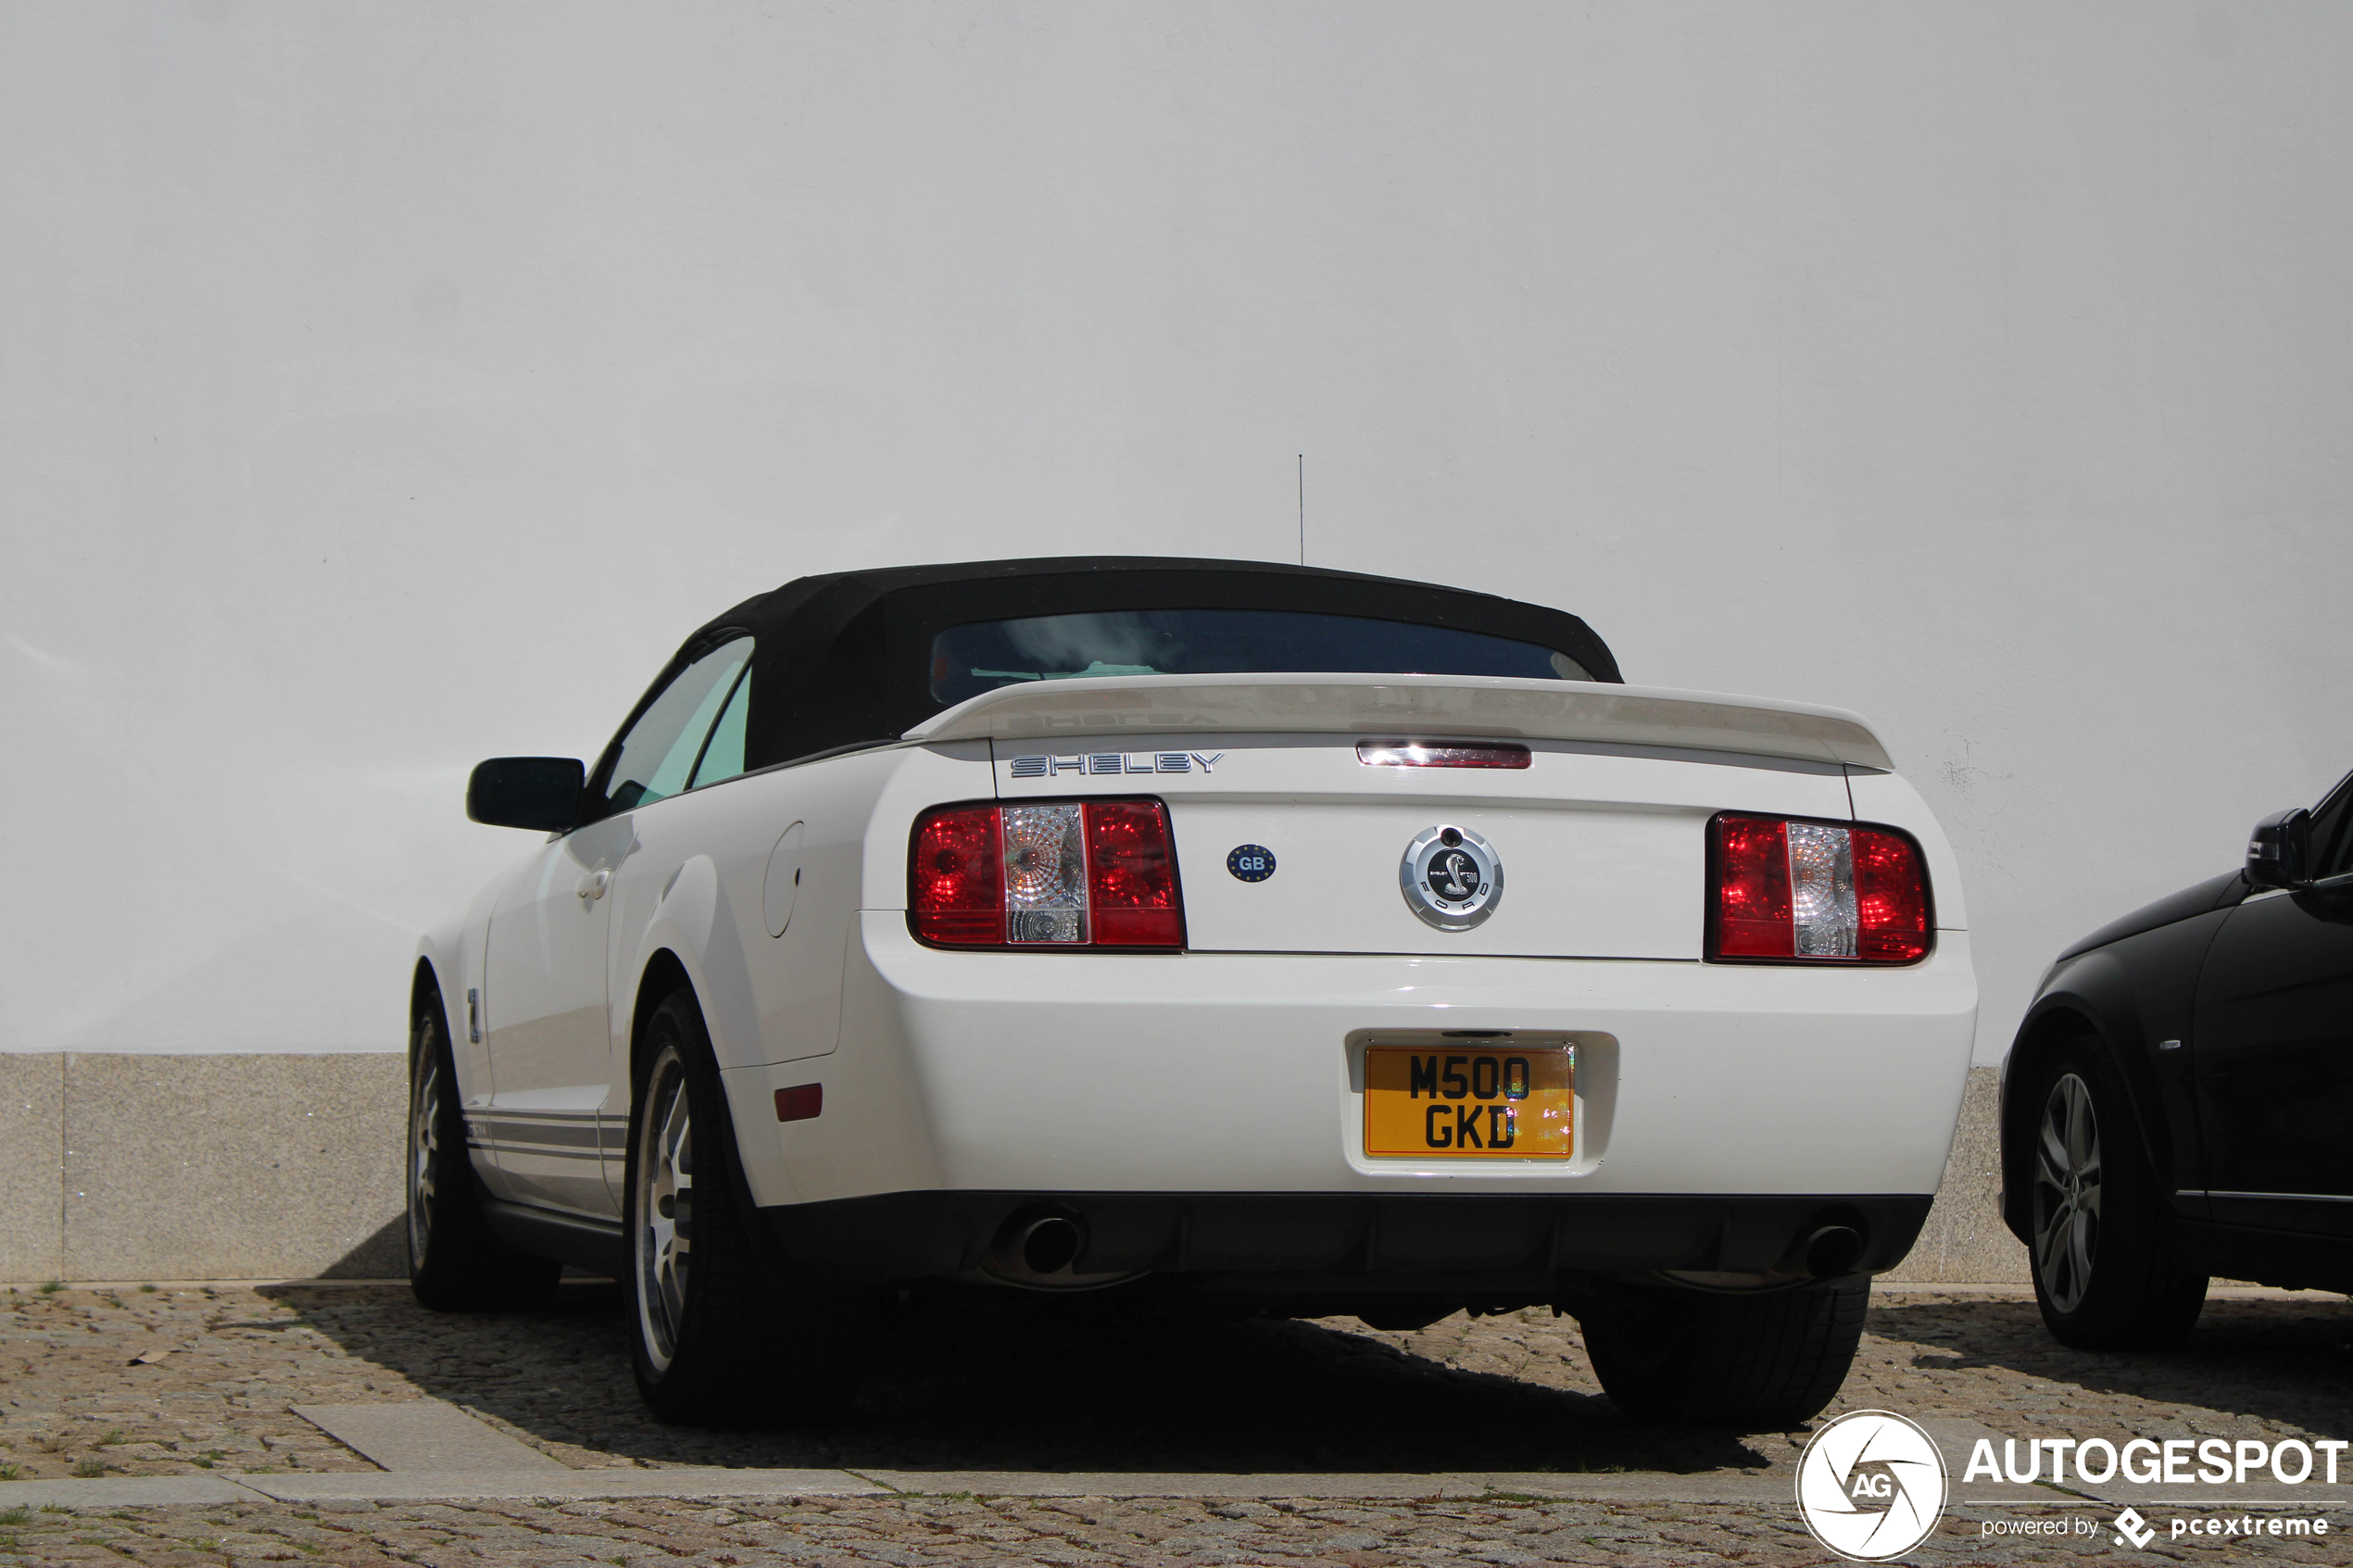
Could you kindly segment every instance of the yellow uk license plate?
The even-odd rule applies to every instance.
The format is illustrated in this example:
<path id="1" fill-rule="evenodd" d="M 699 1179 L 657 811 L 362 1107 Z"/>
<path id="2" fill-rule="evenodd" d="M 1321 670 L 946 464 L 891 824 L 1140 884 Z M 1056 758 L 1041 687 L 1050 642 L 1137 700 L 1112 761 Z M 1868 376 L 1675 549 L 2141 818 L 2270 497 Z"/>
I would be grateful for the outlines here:
<path id="1" fill-rule="evenodd" d="M 1365 1144 L 1366 1155 L 1444 1159 L 1567 1159 L 1573 1155 L 1573 1047 L 1444 1049 L 1373 1045 L 1365 1056 Z"/>

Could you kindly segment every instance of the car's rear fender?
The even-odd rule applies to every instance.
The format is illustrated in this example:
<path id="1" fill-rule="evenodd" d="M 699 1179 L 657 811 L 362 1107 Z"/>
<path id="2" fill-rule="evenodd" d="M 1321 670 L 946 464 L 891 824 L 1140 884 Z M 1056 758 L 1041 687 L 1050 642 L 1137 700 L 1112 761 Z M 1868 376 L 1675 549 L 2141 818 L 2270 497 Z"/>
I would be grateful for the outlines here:
<path id="1" fill-rule="evenodd" d="M 740 935 L 747 923 L 757 932 L 761 912 L 736 908 L 711 856 L 696 855 L 679 866 L 653 916 L 638 935 L 636 958 L 625 972 L 635 977 L 627 992 L 612 997 L 612 1018 L 629 1033 L 616 1043 L 624 1054 L 634 1052 L 643 1020 L 682 979 L 695 997 L 720 1064 L 763 1060 L 755 989 Z"/>
<path id="2" fill-rule="evenodd" d="M 891 746 L 745 775 L 639 809 L 624 865 L 611 884 L 614 949 L 610 1003 L 615 1050 L 625 1060 L 638 1019 L 661 998 L 644 994 L 657 960 L 665 953 L 692 985 L 722 1070 L 827 1055 L 837 1045 L 841 957 L 846 932 L 875 873 L 874 860 L 888 861 L 896 901 L 904 902 L 906 836 L 900 826 L 887 856 L 874 852 L 872 824 L 878 815 L 912 816 L 921 801 L 988 793 L 985 744 L 936 747 Z"/>

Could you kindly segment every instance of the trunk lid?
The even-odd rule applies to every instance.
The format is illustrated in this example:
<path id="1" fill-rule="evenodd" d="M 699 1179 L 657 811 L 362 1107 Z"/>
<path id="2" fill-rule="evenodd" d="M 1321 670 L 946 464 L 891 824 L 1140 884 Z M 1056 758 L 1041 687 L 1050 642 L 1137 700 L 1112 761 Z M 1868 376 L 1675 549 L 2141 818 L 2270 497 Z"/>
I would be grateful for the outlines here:
<path id="1" fill-rule="evenodd" d="M 1743 697 L 1587 684 L 1473 677 L 1313 675 L 1111 678 L 1002 687 L 937 716 L 908 739 L 989 739 L 999 796 L 1007 800 L 1148 794 L 1167 801 L 1183 890 L 1189 947 L 1200 950 L 1697 960 L 1703 943 L 1706 821 L 1719 809 L 1850 821 L 1847 768 L 1885 770 L 1886 753 L 1859 717 L 1833 709 Z M 1476 922 L 1453 930 L 1432 921 L 1402 870 L 1409 852 L 1445 827 L 1487 847 L 1501 872 Z M 1513 740 L 1529 750 L 1526 769 L 1375 766 L 1359 758 L 1358 741 Z M 1273 871 L 1247 864 L 1264 850 Z"/>

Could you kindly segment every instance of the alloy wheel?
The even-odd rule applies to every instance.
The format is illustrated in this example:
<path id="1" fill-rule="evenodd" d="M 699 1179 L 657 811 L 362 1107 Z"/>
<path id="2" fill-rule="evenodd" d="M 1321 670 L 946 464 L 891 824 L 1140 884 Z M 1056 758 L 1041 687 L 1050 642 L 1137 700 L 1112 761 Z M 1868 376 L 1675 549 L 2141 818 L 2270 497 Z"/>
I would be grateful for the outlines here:
<path id="1" fill-rule="evenodd" d="M 2054 1309 L 2065 1314 L 2079 1308 L 2090 1285 L 2101 1224 L 2102 1173 L 2099 1129 L 2089 1086 L 2077 1073 L 2065 1073 L 2052 1085 L 2040 1118 L 2035 1146 L 2033 1253 L 2037 1273 Z"/>
<path id="2" fill-rule="evenodd" d="M 658 1371 L 666 1370 L 677 1350 L 686 1300 L 692 1239 L 693 1154 L 689 1099 L 684 1064 L 673 1048 L 663 1052 L 651 1072 L 636 1168 L 636 1286 L 646 1354 Z"/>
<path id="3" fill-rule="evenodd" d="M 430 1035 L 420 1053 L 410 1114 L 408 1209 L 409 1241 L 412 1259 L 421 1265 L 427 1257 L 432 1237 L 434 1206 L 437 1193 L 440 1119 L 443 1084 L 438 1053 Z"/>

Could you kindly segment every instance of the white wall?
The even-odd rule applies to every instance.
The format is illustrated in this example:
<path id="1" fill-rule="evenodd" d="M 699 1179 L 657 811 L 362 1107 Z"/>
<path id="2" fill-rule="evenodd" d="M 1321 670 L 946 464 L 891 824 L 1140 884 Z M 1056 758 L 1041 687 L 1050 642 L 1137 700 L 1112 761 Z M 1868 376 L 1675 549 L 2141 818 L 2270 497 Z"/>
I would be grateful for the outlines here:
<path id="1" fill-rule="evenodd" d="M 1862 709 L 1944 816 L 1967 867 L 1992 1060 L 2056 947 L 2126 907 L 2234 863 L 2256 815 L 2316 795 L 2353 760 L 2345 630 L 2353 557 L 2353 9 L 2340 5 L 1166 4 L 873 5 L 16 3 L 0 9 L 0 712 L 11 799 L 0 909 L 0 1047 L 173 1051 L 395 1047 L 414 932 L 527 845 L 461 818 L 464 770 L 491 752 L 591 753 L 681 634 L 735 599 L 803 572 L 925 559 L 1101 550 L 1290 558 L 1303 451 L 1309 560 L 1498 591 L 1585 614 L 1637 681 L 1780 695 Z"/>

